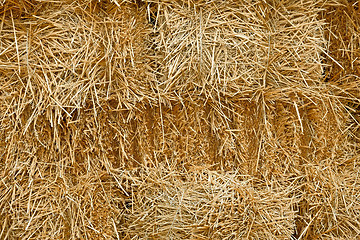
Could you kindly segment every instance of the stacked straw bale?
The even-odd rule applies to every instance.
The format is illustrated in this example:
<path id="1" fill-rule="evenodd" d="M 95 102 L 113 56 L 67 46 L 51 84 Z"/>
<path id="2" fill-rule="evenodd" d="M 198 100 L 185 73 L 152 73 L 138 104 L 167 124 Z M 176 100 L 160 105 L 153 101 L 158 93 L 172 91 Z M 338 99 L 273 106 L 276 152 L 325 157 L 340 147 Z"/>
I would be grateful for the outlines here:
<path id="1" fill-rule="evenodd" d="M 0 6 L 0 239 L 316 239 L 357 239 L 360 235 L 360 188 L 358 146 L 359 73 L 358 69 L 359 41 L 357 5 L 342 1 L 307 1 L 183 0 L 109 1 L 81 0 L 71 1 L 5 0 Z"/>
<path id="2" fill-rule="evenodd" d="M 300 6 L 295 2 L 273 3 L 238 1 L 150 1 L 150 14 L 155 30 L 155 54 L 159 55 L 158 74 L 159 103 L 163 102 L 171 108 L 179 102 L 184 106 L 184 102 L 194 102 L 203 108 L 205 124 L 210 127 L 207 139 L 214 151 L 212 159 L 218 164 L 224 159 L 234 165 L 249 166 L 243 171 L 255 173 L 264 164 L 264 171 L 269 171 L 268 165 L 281 165 L 285 160 L 277 161 L 263 149 L 269 148 L 281 152 L 288 151 L 288 156 L 296 156 L 285 165 L 298 165 L 300 156 L 304 127 L 302 121 L 305 106 L 315 104 L 321 100 L 324 85 L 321 81 L 322 67 L 322 54 L 325 42 L 322 29 L 323 23 L 316 18 L 320 10 L 314 1 L 304 2 Z M 284 148 L 274 146 L 274 138 L 285 138 L 283 144 L 289 145 Z M 288 132 L 275 137 L 272 128 L 278 128 Z M 278 114 L 285 118 L 278 122 Z M 278 169 L 282 175 L 284 165 Z M 267 164 L 267 160 L 259 161 L 266 158 L 273 163 Z"/>
<path id="3" fill-rule="evenodd" d="M 150 32 L 145 9 L 132 4 L 117 5 L 107 1 L 22 1 L 7 1 L 0 8 L 0 80 L 1 88 L 0 115 L 1 119 L 0 164 L 0 216 L 1 222 L 0 239 L 108 239 L 114 236 L 114 223 L 117 219 L 116 212 L 122 207 L 110 199 L 120 199 L 122 193 L 113 186 L 114 179 L 109 177 L 108 171 L 113 149 L 123 136 L 116 137 L 117 132 L 104 118 L 113 113 L 105 110 L 109 101 L 132 110 L 139 101 L 148 102 L 150 74 L 146 74 L 147 66 L 145 55 L 149 49 L 147 39 Z M 116 119 L 117 123 L 121 124 L 121 119 Z"/>

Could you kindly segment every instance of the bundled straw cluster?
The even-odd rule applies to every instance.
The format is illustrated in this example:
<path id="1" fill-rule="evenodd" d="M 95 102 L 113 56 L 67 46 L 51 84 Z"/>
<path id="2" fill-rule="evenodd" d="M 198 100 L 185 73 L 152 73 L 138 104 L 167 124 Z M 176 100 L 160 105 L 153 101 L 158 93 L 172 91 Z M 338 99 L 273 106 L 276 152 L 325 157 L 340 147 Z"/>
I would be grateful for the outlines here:
<path id="1" fill-rule="evenodd" d="M 162 169 L 154 170 L 147 169 L 137 178 L 131 178 L 132 187 L 131 192 L 136 191 L 137 193 L 132 200 L 123 216 L 121 228 L 124 234 L 123 238 L 137 236 L 142 239 L 239 239 L 243 238 L 260 239 L 287 239 L 293 233 L 295 213 L 292 208 L 294 201 L 291 195 L 297 179 L 290 179 L 287 186 L 274 182 L 270 185 L 253 177 L 241 175 L 237 172 L 219 173 L 215 171 L 200 171 L 184 173 L 178 173 L 162 165 Z M 131 173 L 127 173 L 126 177 L 130 179 Z"/>
<path id="2" fill-rule="evenodd" d="M 351 3 L 344 0 L 273 1 L 253 0 L 131 0 L 127 1 L 91 0 L 4 0 L 0 4 L 0 239 L 356 239 L 360 237 L 360 159 L 359 155 L 360 71 L 360 15 L 358 3 Z"/>
<path id="3" fill-rule="evenodd" d="M 290 87 L 306 87 L 319 80 L 321 72 L 320 55 L 324 42 L 322 34 L 322 24 L 316 18 L 319 10 L 313 1 L 304 2 L 299 6 L 299 2 L 277 2 L 267 3 L 260 1 L 254 2 L 233 0 L 227 1 L 188 1 L 161 1 L 153 11 L 157 17 L 154 24 L 157 32 L 156 47 L 162 56 L 160 65 L 162 69 L 162 76 L 160 86 L 164 93 L 175 92 L 177 97 L 192 93 L 214 99 L 218 101 L 224 97 L 234 97 L 240 94 L 243 98 L 252 96 L 254 92 L 270 88 L 279 88 L 285 90 Z"/>

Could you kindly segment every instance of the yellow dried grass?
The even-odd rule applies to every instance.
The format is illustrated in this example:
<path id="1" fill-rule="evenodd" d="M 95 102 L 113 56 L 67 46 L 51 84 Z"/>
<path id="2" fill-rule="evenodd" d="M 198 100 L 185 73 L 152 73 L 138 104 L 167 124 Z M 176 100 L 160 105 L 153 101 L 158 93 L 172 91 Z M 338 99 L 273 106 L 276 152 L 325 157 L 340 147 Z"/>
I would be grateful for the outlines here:
<path id="1" fill-rule="evenodd" d="M 252 97 L 253 93 L 271 88 L 285 89 L 290 87 L 299 88 L 307 88 L 311 85 L 318 85 L 322 71 L 321 56 L 324 45 L 322 22 L 317 20 L 318 8 L 315 1 L 286 1 L 282 2 L 272 1 L 268 3 L 261 1 L 252 2 L 248 1 L 202 1 L 146 1 L 156 3 L 152 11 L 155 28 L 157 35 L 155 48 L 162 57 L 160 63 L 161 72 L 159 88 L 166 94 L 179 96 L 197 94 L 202 94 L 207 98 L 219 99 L 230 96 Z"/>
<path id="2" fill-rule="evenodd" d="M 0 210 L 0 239 L 245 239 L 357 239 L 360 233 L 358 131 L 359 82 L 357 60 L 359 46 L 357 5 L 342 1 L 167 1 L 62 1 L 8 0 L 0 5 Z"/>
<path id="3" fill-rule="evenodd" d="M 295 220 L 294 219 L 295 213 L 292 208 L 296 202 L 293 195 L 297 179 L 291 179 L 286 183 L 274 182 L 270 185 L 262 181 L 249 176 L 241 175 L 237 172 L 229 172 L 222 174 L 215 171 L 202 170 L 187 172 L 174 171 L 163 165 L 156 169 L 145 169 L 139 173 L 139 177 L 133 178 L 131 173 L 127 173 L 131 183 L 130 189 L 132 196 L 131 203 L 127 208 L 122 220 L 120 227 L 124 239 L 242 239 L 246 238 L 255 239 L 289 239 L 293 232 Z"/>

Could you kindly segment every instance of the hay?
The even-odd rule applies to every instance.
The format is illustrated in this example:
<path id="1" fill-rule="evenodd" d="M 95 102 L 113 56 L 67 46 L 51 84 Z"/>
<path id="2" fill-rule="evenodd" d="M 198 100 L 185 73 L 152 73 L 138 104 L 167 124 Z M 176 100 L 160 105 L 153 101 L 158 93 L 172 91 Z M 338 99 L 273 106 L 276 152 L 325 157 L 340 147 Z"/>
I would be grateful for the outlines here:
<path id="1" fill-rule="evenodd" d="M 357 61 L 359 45 L 357 5 L 342 1 L 175 1 L 100 1 L 86 0 L 66 1 L 7 0 L 0 3 L 0 218 L 0 239 L 272 239 L 357 239 L 360 234 L 360 213 L 358 140 L 359 76 Z"/>
<path id="2" fill-rule="evenodd" d="M 142 58 L 148 49 L 147 37 L 149 33 L 145 9 L 132 4 L 123 4 L 119 6 L 106 1 L 7 1 L 0 8 L 1 21 L 0 26 L 1 41 L 0 46 L 1 117 L 0 166 L 2 180 L 0 184 L 1 225 L 0 239 L 108 239 L 113 236 L 116 217 L 111 218 L 118 206 L 110 203 L 111 195 L 120 195 L 101 179 L 107 171 L 103 167 L 109 165 L 100 146 L 103 137 L 108 145 L 114 143 L 108 137 L 110 128 L 101 133 L 101 106 L 110 101 L 131 109 L 141 100 L 146 102 L 149 94 L 146 89 L 151 75 L 145 75 L 147 62 Z"/>
<path id="3" fill-rule="evenodd" d="M 341 158 L 328 160 L 324 163 L 317 165 L 307 165 L 305 171 L 307 178 L 302 201 L 300 203 L 300 207 L 302 212 L 299 223 L 298 238 L 305 239 L 357 239 L 360 233 L 359 210 L 359 183 L 359 160 L 357 156 L 342 156 Z"/>
<path id="4" fill-rule="evenodd" d="M 292 195 L 297 179 L 289 179 L 287 185 L 274 182 L 270 186 L 263 182 L 248 176 L 242 176 L 237 173 L 228 172 L 223 174 L 212 171 L 198 171 L 181 173 L 167 169 L 166 165 L 160 168 L 144 170 L 139 177 L 131 179 L 131 188 L 132 200 L 127 209 L 120 227 L 123 233 L 123 239 L 241 239 L 245 238 L 256 239 L 289 239 L 293 232 L 294 224 L 294 212 L 292 207 L 295 202 Z"/>
<path id="5" fill-rule="evenodd" d="M 147 88 L 149 76 L 145 74 L 147 67 L 144 57 L 148 48 L 146 39 L 149 34 L 149 30 L 144 9 L 139 9 L 132 4 L 117 6 L 109 2 L 85 1 L 61 1 L 55 2 L 19 1 L 8 1 L 2 8 L 2 16 L 4 20 L 1 27 L 2 37 L 2 69 L 1 74 L 6 81 L 13 82 L 7 92 L 21 95 L 24 104 L 31 100 L 31 104 L 36 110 L 28 123 L 35 121 L 34 117 L 48 110 L 53 126 L 60 121 L 63 115 L 72 117 L 75 111 L 81 108 L 90 101 L 97 105 L 101 105 L 102 100 L 116 99 L 129 109 L 142 99 L 146 103 L 150 94 Z M 53 116 L 49 113 L 51 108 L 54 112 Z"/>
<path id="6" fill-rule="evenodd" d="M 304 165 L 304 174 L 307 178 L 303 192 L 303 198 L 299 206 L 299 218 L 296 237 L 300 239 L 356 239 L 360 237 L 359 206 L 359 187 L 358 130 L 359 82 L 359 76 L 357 60 L 359 46 L 358 20 L 357 3 L 352 3 L 348 1 L 329 1 L 324 4 L 325 10 L 321 17 L 326 20 L 325 37 L 328 41 L 327 46 L 328 51 L 325 60 L 326 66 L 324 74 L 324 81 L 328 90 L 335 98 L 330 101 L 328 106 L 317 113 L 318 117 L 325 120 L 320 128 L 315 128 L 313 133 L 322 143 L 320 147 L 311 151 L 316 153 L 322 151 L 316 163 L 310 161 Z M 328 118 L 327 111 L 333 111 L 333 117 Z"/>
<path id="7" fill-rule="evenodd" d="M 322 71 L 321 58 L 324 42 L 322 31 L 322 24 L 316 17 L 320 10 L 314 1 L 299 2 L 301 1 L 276 2 L 220 1 L 147 1 L 157 3 L 153 9 L 154 23 L 157 35 L 155 48 L 162 57 L 160 63 L 161 72 L 159 88 L 166 94 L 179 96 L 200 95 L 220 101 L 221 98 L 231 96 L 252 97 L 253 92 L 262 91 L 271 88 L 279 88 L 284 89 L 290 87 L 303 88 L 318 82 Z"/>

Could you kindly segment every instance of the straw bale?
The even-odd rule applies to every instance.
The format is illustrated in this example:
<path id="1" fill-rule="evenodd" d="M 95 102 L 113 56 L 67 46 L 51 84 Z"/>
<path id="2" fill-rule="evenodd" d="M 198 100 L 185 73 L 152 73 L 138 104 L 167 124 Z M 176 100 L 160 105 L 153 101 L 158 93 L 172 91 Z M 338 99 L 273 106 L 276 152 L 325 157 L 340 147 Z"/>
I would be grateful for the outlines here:
<path id="1" fill-rule="evenodd" d="M 53 126 L 65 115 L 72 117 L 75 111 L 83 107 L 87 102 L 92 101 L 99 105 L 103 102 L 113 98 L 118 100 L 121 104 L 131 108 L 139 101 L 149 101 L 151 93 L 150 82 L 151 74 L 146 74 L 148 63 L 144 56 L 149 49 L 147 39 L 150 32 L 144 8 L 139 8 L 133 4 L 123 4 L 118 6 L 107 1 L 7 1 L 1 8 L 3 20 L 1 26 L 1 73 L 3 85 L 10 87 L 6 93 L 10 99 L 21 98 L 22 108 L 29 104 L 33 107 L 34 113 L 33 117 L 29 119 L 29 123 L 36 120 L 37 115 L 47 112 L 52 119 Z"/>
<path id="2" fill-rule="evenodd" d="M 216 170 L 229 170 L 236 169 L 243 174 L 252 174 L 265 177 L 277 176 L 283 178 L 293 175 L 304 161 L 307 154 L 314 154 L 308 161 L 317 161 L 330 153 L 326 150 L 335 142 L 325 139 L 330 138 L 332 126 L 328 126 L 327 121 L 332 118 L 337 119 L 331 114 L 324 114 L 325 120 L 315 115 L 327 108 L 319 102 L 317 106 L 301 98 L 291 103 L 279 100 L 272 104 L 270 99 L 263 103 L 245 100 L 241 101 L 224 103 L 220 106 L 216 102 L 203 103 L 203 98 L 199 97 L 188 100 L 184 100 L 180 103 L 172 102 L 168 105 L 152 106 L 147 106 L 134 111 L 128 111 L 124 109 L 106 108 L 104 112 L 98 113 L 104 121 L 99 128 L 102 129 L 97 133 L 93 134 L 93 138 L 102 138 L 101 142 L 102 149 L 109 147 L 109 155 L 117 162 L 114 166 L 124 168 L 131 166 L 144 166 L 151 167 L 160 162 L 165 161 L 184 169 L 201 168 Z M 313 111 L 312 116 L 307 116 L 307 111 Z M 316 154 L 311 150 L 318 149 Z M 303 147 L 311 142 L 311 146 Z M 308 122 L 308 117 L 314 119 Z M 320 134 L 326 134 L 325 138 Z M 108 142 L 114 142 L 110 146 Z"/>
<path id="3" fill-rule="evenodd" d="M 249 176 L 241 175 L 235 172 L 221 173 L 214 171 L 177 172 L 165 166 L 154 169 L 145 169 L 139 172 L 139 177 L 133 178 L 131 183 L 132 203 L 128 207 L 119 227 L 123 232 L 122 239 L 242 239 L 246 238 L 253 239 L 289 239 L 293 231 L 294 225 L 294 212 L 291 205 L 297 201 L 292 194 L 296 179 L 289 179 L 286 187 L 277 181 L 270 185 Z"/>
<path id="4" fill-rule="evenodd" d="M 316 1 L 291 1 L 281 2 L 273 1 L 269 2 L 261 1 L 224 1 L 220 0 L 210 1 L 146 1 L 155 4 L 152 13 L 157 36 L 155 43 L 155 49 L 161 57 L 160 62 L 159 87 L 164 94 L 177 96 L 197 94 L 202 94 L 209 98 L 218 99 L 227 96 L 248 96 L 257 91 L 270 88 L 305 87 L 315 84 L 319 81 L 322 72 L 321 53 L 324 46 L 324 41 L 321 21 L 317 20 L 317 15 L 321 9 L 317 7 Z"/>

